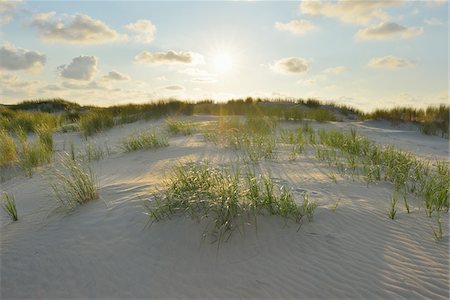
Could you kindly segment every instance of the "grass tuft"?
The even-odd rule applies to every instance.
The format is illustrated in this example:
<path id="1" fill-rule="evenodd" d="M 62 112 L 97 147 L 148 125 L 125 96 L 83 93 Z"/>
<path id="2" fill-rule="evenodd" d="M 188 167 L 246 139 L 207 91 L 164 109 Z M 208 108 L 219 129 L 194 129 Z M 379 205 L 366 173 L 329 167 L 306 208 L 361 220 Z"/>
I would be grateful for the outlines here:
<path id="1" fill-rule="evenodd" d="M 76 206 L 98 198 L 99 196 L 96 178 L 91 168 L 83 166 L 80 162 L 72 159 L 68 153 L 62 156 L 61 165 L 62 168 L 58 169 L 53 169 L 52 175 L 53 179 L 50 184 L 55 196 L 64 207 L 72 208 Z"/>
<path id="2" fill-rule="evenodd" d="M 14 139 L 4 130 L 0 130 L 0 168 L 8 166 L 12 164 L 16 161 L 17 157 L 17 153 L 16 148 L 14 141 Z"/>
<path id="3" fill-rule="evenodd" d="M 143 149 L 153 149 L 157 148 L 166 147 L 170 145 L 165 137 L 156 135 L 156 133 L 150 132 L 140 132 L 142 133 L 129 135 L 126 139 L 123 140 L 121 146 L 124 151 L 127 152 L 135 151 Z"/>
<path id="4" fill-rule="evenodd" d="M 8 214 L 13 221 L 17 221 L 18 220 L 18 216 L 15 199 L 14 196 L 6 192 L 4 192 L 2 196 L 2 207 L 4 211 Z"/>
<path id="5" fill-rule="evenodd" d="M 396 191 L 391 199 L 391 203 L 390 207 L 388 211 L 388 217 L 393 220 L 394 220 L 397 211 L 396 207 L 397 199 L 398 196 Z"/>
<path id="6" fill-rule="evenodd" d="M 252 220 L 256 220 L 256 216 L 263 214 L 277 215 L 298 222 L 306 215 L 310 221 L 317 205 L 309 201 L 306 194 L 302 204 L 297 204 L 292 193 L 283 186 L 277 188 L 269 176 L 256 176 L 252 170 L 241 176 L 238 169 L 233 170 L 232 168 L 221 169 L 213 168 L 208 162 L 197 164 L 190 162 L 185 164 L 178 164 L 164 183 L 165 187 L 163 191 L 153 195 L 153 200 L 146 203 L 145 208 L 147 214 L 152 222 L 170 218 L 175 215 L 186 215 L 198 220 L 207 220 L 204 237 L 209 234 L 215 241 L 222 242 L 228 240 L 234 230 L 238 229 Z"/>
<path id="7" fill-rule="evenodd" d="M 189 122 L 177 120 L 172 118 L 168 118 L 165 123 L 168 133 L 175 135 L 180 134 L 187 136 L 188 135 L 192 135 L 194 132 L 194 128 L 192 122 Z"/>

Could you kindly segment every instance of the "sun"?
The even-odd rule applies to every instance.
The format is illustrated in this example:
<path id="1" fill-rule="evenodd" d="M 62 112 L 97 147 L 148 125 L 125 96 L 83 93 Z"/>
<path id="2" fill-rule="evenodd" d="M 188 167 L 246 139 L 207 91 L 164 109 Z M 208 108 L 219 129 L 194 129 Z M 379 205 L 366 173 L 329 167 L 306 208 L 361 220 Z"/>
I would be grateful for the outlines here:
<path id="1" fill-rule="evenodd" d="M 233 66 L 233 61 L 232 56 L 227 53 L 223 52 L 216 54 L 213 58 L 213 63 L 215 70 L 222 73 L 227 72 L 231 70 Z"/>

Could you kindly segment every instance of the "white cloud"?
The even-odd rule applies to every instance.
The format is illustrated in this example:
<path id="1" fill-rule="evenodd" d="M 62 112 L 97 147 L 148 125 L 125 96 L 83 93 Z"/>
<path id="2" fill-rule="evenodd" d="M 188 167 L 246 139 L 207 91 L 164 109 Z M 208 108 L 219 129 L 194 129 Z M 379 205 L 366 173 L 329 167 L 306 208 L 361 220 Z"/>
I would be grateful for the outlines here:
<path id="1" fill-rule="evenodd" d="M 297 57 L 291 57 L 287 58 L 284 58 L 277 61 L 274 64 L 271 68 L 275 71 L 280 73 L 291 74 L 301 74 L 307 71 L 308 67 L 308 63 L 306 59 Z"/>
<path id="2" fill-rule="evenodd" d="M 340 0 L 332 2 L 319 0 L 315 1 L 307 0 L 309 1 L 302 1 L 300 7 L 302 13 L 314 16 L 324 16 L 337 18 L 343 22 L 359 24 L 366 24 L 373 20 L 386 20 L 390 17 L 382 10 L 387 8 L 400 5 L 406 2 L 403 0 L 386 0 L 380 1 L 372 0 L 368 1 L 354 0 Z"/>
<path id="3" fill-rule="evenodd" d="M 9 23 L 12 19 L 14 15 L 17 5 L 21 3 L 23 1 L 21 0 L 1 0 L 0 3 L 0 24 L 5 24 Z"/>
<path id="4" fill-rule="evenodd" d="M 429 6 L 442 6 L 448 4 L 448 0 L 429 0 L 424 2 Z"/>
<path id="5" fill-rule="evenodd" d="M 197 53 L 189 52 L 177 52 L 170 50 L 166 52 L 157 52 L 153 53 L 146 51 L 144 51 L 135 56 L 135 61 L 142 63 L 151 64 L 178 64 L 193 65 L 204 64 L 204 59 L 202 55 Z"/>
<path id="6" fill-rule="evenodd" d="M 188 69 L 183 69 L 178 71 L 178 73 L 182 74 L 186 74 L 186 75 L 195 77 L 196 76 L 209 76 L 213 75 L 205 70 L 203 70 L 196 68 L 186 68 Z"/>
<path id="7" fill-rule="evenodd" d="M 423 28 L 415 27 L 405 27 L 396 23 L 392 22 L 385 22 L 387 23 L 382 23 L 363 29 L 359 30 L 356 35 L 359 39 L 373 39 L 380 40 L 384 39 L 401 38 L 405 39 L 413 37 L 419 35 L 423 33 Z"/>
<path id="8" fill-rule="evenodd" d="M 136 34 L 133 38 L 136 42 L 143 43 L 151 43 L 154 39 L 156 32 L 156 26 L 149 20 L 140 19 L 137 22 L 126 25 L 125 27 L 130 30 L 134 32 L 136 32 Z"/>
<path id="9" fill-rule="evenodd" d="M 416 65 L 416 63 L 414 60 L 410 60 L 397 57 L 393 56 L 383 56 L 385 57 L 374 58 L 369 61 L 368 65 L 369 67 L 378 68 L 396 69 L 401 68 L 408 67 Z"/>
<path id="10" fill-rule="evenodd" d="M 344 72 L 345 71 L 345 67 L 343 66 L 335 66 L 337 67 L 333 67 L 325 69 L 323 72 L 326 73 L 339 74 Z"/>
<path id="11" fill-rule="evenodd" d="M 319 83 L 323 82 L 327 80 L 327 77 L 324 75 L 314 75 L 307 79 L 301 80 L 300 79 L 297 83 L 302 85 L 309 86 L 316 85 Z"/>
<path id="12" fill-rule="evenodd" d="M 78 80 L 90 81 L 95 75 L 97 71 L 97 58 L 93 56 L 78 56 L 80 57 L 73 58 L 71 63 L 68 65 L 62 65 L 57 68 L 60 73 L 61 77 Z"/>
<path id="13" fill-rule="evenodd" d="M 103 76 L 102 79 L 107 80 L 112 80 L 119 81 L 130 80 L 130 78 L 128 75 L 121 73 L 117 71 L 110 71 L 108 74 Z"/>
<path id="14" fill-rule="evenodd" d="M 433 26 L 438 26 L 447 24 L 446 23 L 446 22 L 440 19 L 436 18 L 429 18 L 431 19 L 426 19 L 424 20 L 425 24 Z"/>
<path id="15" fill-rule="evenodd" d="M 101 21 L 94 19 L 89 16 L 81 14 L 67 16 L 63 19 L 60 17 L 56 17 L 56 12 L 54 12 L 35 14 L 31 23 L 31 25 L 37 27 L 40 37 L 45 41 L 56 41 L 68 43 L 93 44 L 98 44 L 126 39 L 126 36 L 120 34 Z"/>
<path id="16" fill-rule="evenodd" d="M 287 23 L 276 22 L 274 26 L 277 29 L 281 31 L 287 31 L 294 34 L 299 35 L 303 35 L 308 32 L 314 30 L 316 30 L 318 27 L 306 20 L 293 20 Z"/>
<path id="17" fill-rule="evenodd" d="M 33 95 L 40 82 L 35 80 L 34 81 L 24 80 L 20 78 L 16 75 L 11 73 L 5 72 L 0 72 L 0 95 L 10 97 L 22 97 L 26 96 Z"/>
<path id="18" fill-rule="evenodd" d="M 8 44 L 4 44 L 0 49 L 0 68 L 8 70 L 27 70 L 31 71 L 34 70 L 38 70 L 42 68 L 46 62 L 46 55 L 38 52 L 25 49 L 21 48 L 16 48 L 12 45 Z"/>
<path id="19" fill-rule="evenodd" d="M 193 78 L 192 77 L 191 82 L 198 83 L 214 83 L 218 81 L 216 77 L 215 77 L 209 76 L 211 77 L 199 77 Z"/>
<path id="20" fill-rule="evenodd" d="M 61 86 L 67 89 L 78 90 L 107 90 L 107 88 L 106 87 L 101 85 L 95 81 L 93 81 L 86 84 L 77 84 L 70 82 L 64 82 L 60 85 L 63 85 Z"/>
<path id="21" fill-rule="evenodd" d="M 188 69 L 179 70 L 178 73 L 183 74 L 185 74 L 192 77 L 191 82 L 198 83 L 212 83 L 217 82 L 217 80 L 216 75 L 208 72 L 208 71 L 196 68 L 186 68 Z"/>
<path id="22" fill-rule="evenodd" d="M 183 86 L 177 85 L 169 85 L 171 86 L 166 86 L 161 89 L 165 89 L 163 90 L 177 91 L 184 90 L 185 88 Z"/>

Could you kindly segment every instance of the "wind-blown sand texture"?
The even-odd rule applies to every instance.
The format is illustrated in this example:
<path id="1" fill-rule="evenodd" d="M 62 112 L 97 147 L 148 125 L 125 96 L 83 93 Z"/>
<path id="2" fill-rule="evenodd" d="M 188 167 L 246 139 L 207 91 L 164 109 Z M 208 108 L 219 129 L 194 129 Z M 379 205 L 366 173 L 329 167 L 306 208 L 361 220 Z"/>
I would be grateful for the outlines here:
<path id="1" fill-rule="evenodd" d="M 236 151 L 220 148 L 204 141 L 201 134 L 170 137 L 170 147 L 153 150 L 124 153 L 118 150 L 119 141 L 128 134 L 150 128 L 157 129 L 163 126 L 163 120 L 124 125 L 94 136 L 91 140 L 100 145 L 107 143 L 115 153 L 104 159 L 92 163 L 100 184 L 100 199 L 76 208 L 69 213 L 62 211 L 51 194 L 44 165 L 31 179 L 19 175 L 0 184 L 2 189 L 15 195 L 19 216 L 19 222 L 12 222 L 1 212 L 1 299 L 20 298 L 101 298 L 129 299 L 146 298 L 157 299 L 190 298 L 339 299 L 397 298 L 418 299 L 449 299 L 448 213 L 441 213 L 445 240 L 435 241 L 431 232 L 437 221 L 426 216 L 421 199 L 410 198 L 411 214 L 406 213 L 403 203 L 399 203 L 396 220 L 389 220 L 387 212 L 394 189 L 391 183 L 382 182 L 369 184 L 357 179 L 336 175 L 337 184 L 326 175 L 331 171 L 327 164 L 316 159 L 310 147 L 293 162 L 282 155 L 276 160 L 260 161 L 258 168 L 263 171 L 269 171 L 274 180 L 291 188 L 298 200 L 304 190 L 319 204 L 312 222 L 303 221 L 299 231 L 297 224 L 278 217 L 258 216 L 257 226 L 247 226 L 242 234 L 234 232 L 229 242 L 211 244 L 201 239 L 202 226 L 189 218 L 178 217 L 156 223 L 147 229 L 148 217 L 143 213 L 142 204 L 160 184 L 164 177 L 177 162 L 189 160 L 200 161 L 207 159 L 215 165 L 235 164 L 239 155 Z M 310 123 L 315 128 L 357 128 L 358 132 L 381 144 L 391 144 L 425 158 L 448 159 L 448 140 L 423 135 L 413 130 L 392 127 L 382 122 Z M 78 150 L 82 149 L 84 142 L 77 132 L 54 135 L 56 152 L 62 152 L 72 141 Z M 199 116 L 193 120 L 205 122 L 214 121 L 215 117 Z M 282 126 L 295 128 L 301 125 L 283 122 Z M 341 199 L 335 213 L 331 208 Z"/>

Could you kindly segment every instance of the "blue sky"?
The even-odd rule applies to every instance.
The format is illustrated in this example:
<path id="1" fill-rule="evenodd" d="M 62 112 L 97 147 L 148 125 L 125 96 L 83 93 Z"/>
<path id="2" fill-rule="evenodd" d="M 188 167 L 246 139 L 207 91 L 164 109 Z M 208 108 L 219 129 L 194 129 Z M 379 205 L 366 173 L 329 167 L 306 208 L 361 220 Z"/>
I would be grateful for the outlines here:
<path id="1" fill-rule="evenodd" d="M 140 103 L 163 98 L 224 100 L 235 97 L 312 97 L 352 105 L 364 110 L 395 105 L 423 106 L 448 102 L 448 3 L 444 1 L 404 1 L 400 0 L 368 1 L 340 0 L 336 1 L 246 2 L 231 1 L 189 2 L 154 2 L 20 1 L 2 1 L 0 5 L 1 38 L 0 61 L 0 103 L 15 103 L 25 99 L 60 97 L 81 103 L 104 106 L 131 102 Z"/>

